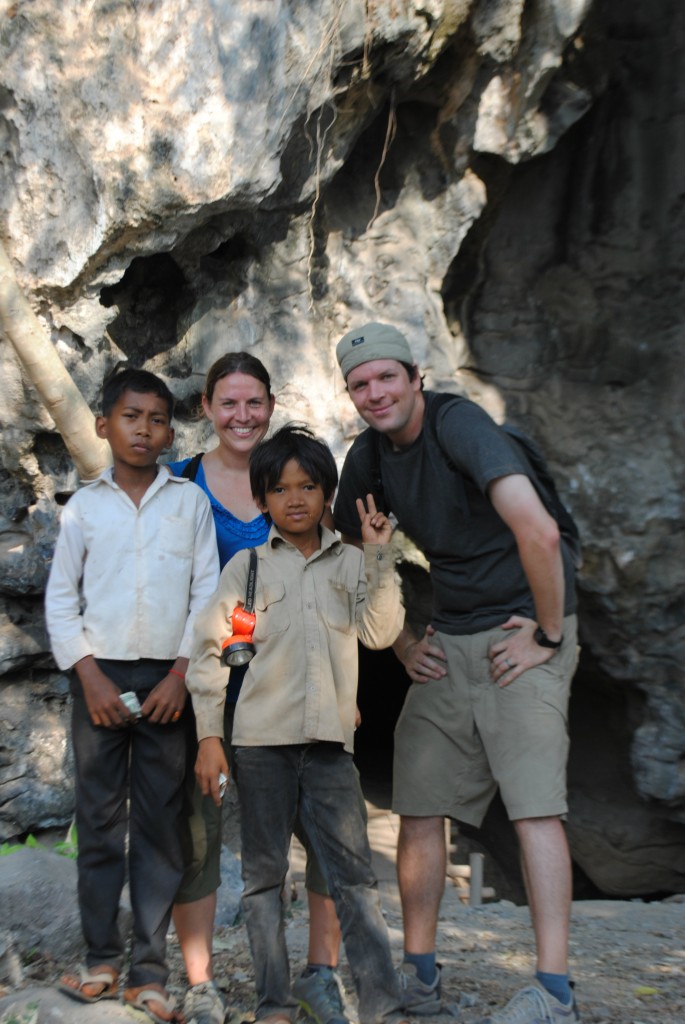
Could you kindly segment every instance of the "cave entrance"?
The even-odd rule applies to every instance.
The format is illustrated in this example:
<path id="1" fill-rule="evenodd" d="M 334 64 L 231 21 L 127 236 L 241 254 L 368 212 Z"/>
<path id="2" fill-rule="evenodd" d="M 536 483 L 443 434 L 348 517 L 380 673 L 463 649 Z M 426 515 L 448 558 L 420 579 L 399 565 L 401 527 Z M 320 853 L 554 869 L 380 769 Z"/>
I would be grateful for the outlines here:
<path id="1" fill-rule="evenodd" d="M 570 750 L 568 772 L 570 820 L 568 836 L 580 859 L 574 861 L 574 899 L 621 898 L 660 898 L 670 893 L 640 882 L 639 871 L 645 871 L 639 849 L 639 837 L 631 833 L 630 823 L 651 812 L 639 800 L 631 780 L 630 741 L 636 721 L 640 720 L 634 693 L 606 679 L 588 654 L 582 656 L 574 681 L 569 711 Z M 359 688 L 358 701 L 363 721 L 355 736 L 355 758 L 366 797 L 379 807 L 390 807 L 392 778 L 393 730 L 410 683 L 405 671 L 391 651 L 371 652 L 360 646 Z M 471 852 L 486 853 L 485 885 L 494 887 L 498 897 L 525 904 L 516 836 L 501 801 L 496 796 L 480 830 L 461 825 L 452 829 L 457 862 L 466 863 Z M 623 844 L 614 850 L 604 840 L 609 824 L 623 834 Z M 626 860 L 632 857 L 637 861 L 634 870 Z"/>

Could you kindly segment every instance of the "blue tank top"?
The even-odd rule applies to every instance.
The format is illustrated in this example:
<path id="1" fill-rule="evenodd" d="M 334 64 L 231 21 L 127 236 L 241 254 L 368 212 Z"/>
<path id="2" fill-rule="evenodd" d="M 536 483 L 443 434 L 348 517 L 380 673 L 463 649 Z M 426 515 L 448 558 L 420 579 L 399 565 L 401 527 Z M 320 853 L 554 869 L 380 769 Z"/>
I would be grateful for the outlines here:
<path id="1" fill-rule="evenodd" d="M 217 500 L 208 488 L 202 464 L 200 461 L 194 483 L 205 492 L 210 502 L 215 526 L 218 551 L 221 570 L 238 551 L 265 543 L 268 538 L 270 524 L 261 513 L 254 519 L 246 523 L 236 517 Z M 236 703 L 247 666 L 231 670 L 229 683 L 226 693 L 226 703 Z M 190 458 L 175 462 L 169 463 L 168 467 L 175 476 L 180 477 L 191 460 Z"/>

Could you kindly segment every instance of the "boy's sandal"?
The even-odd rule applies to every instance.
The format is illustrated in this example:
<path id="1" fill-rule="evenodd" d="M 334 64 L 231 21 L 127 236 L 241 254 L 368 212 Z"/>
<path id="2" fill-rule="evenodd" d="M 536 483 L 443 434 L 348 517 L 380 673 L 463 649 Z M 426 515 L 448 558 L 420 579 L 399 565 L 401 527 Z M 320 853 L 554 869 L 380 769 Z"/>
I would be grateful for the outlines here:
<path id="1" fill-rule="evenodd" d="M 89 1003 L 118 998 L 119 974 L 114 968 L 108 965 L 102 965 L 90 968 L 79 964 L 76 974 L 66 974 L 60 980 L 57 987 L 60 992 L 80 1002 Z M 100 985 L 99 991 L 90 994 L 85 991 L 86 987 L 98 988 Z"/>
<path id="2" fill-rule="evenodd" d="M 175 1009 L 177 1000 L 172 996 L 168 996 L 162 987 L 154 984 L 125 989 L 123 998 L 124 1004 L 127 1009 L 141 1012 L 157 1024 L 186 1024 L 186 1019 L 182 1012 Z M 161 1012 L 156 1012 L 152 1009 L 153 1005 L 161 1007 Z"/>

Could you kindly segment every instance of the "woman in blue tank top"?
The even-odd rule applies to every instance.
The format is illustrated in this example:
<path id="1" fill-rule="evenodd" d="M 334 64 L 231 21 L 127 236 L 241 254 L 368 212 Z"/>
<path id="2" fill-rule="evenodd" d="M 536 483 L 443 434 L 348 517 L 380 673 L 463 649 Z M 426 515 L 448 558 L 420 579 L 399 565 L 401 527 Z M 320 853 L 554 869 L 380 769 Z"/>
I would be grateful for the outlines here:
<path id="1" fill-rule="evenodd" d="M 249 460 L 251 452 L 267 432 L 275 401 L 271 391 L 269 374 L 261 362 L 249 353 L 239 352 L 222 356 L 209 369 L 202 398 L 203 411 L 212 424 L 218 443 L 212 450 L 167 466 L 177 476 L 187 476 L 206 492 L 212 507 L 221 567 L 239 550 L 266 542 L 270 526 L 253 501 L 249 480 Z M 190 715 L 188 725 L 187 774 L 187 796 L 182 823 L 186 869 L 177 895 L 173 916 L 180 947 L 184 958 L 189 985 L 184 1008 L 188 1019 L 193 1018 L 200 1024 L 207 1024 L 223 1018 L 224 1010 L 222 998 L 213 981 L 212 950 L 218 886 L 220 882 L 221 811 L 210 798 L 204 798 L 195 783 L 194 767 L 197 750 L 194 716 Z M 230 742 L 232 715 L 244 674 L 245 668 L 232 672 L 227 690 L 226 743 Z"/>

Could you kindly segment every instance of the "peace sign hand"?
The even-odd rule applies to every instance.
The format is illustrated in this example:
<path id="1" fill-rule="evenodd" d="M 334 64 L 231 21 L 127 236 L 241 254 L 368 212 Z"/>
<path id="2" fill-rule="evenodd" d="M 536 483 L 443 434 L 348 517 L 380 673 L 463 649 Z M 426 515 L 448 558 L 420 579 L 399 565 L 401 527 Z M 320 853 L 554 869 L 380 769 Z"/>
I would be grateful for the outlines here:
<path id="1" fill-rule="evenodd" d="M 361 536 L 364 543 L 386 544 L 390 542 L 392 535 L 392 525 L 384 513 L 376 509 L 375 501 L 372 494 L 367 494 L 368 512 L 362 499 L 356 499 L 356 504 L 361 523 Z"/>

